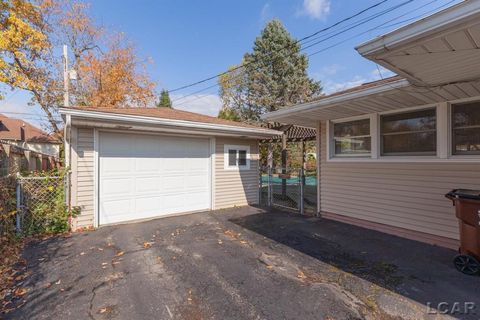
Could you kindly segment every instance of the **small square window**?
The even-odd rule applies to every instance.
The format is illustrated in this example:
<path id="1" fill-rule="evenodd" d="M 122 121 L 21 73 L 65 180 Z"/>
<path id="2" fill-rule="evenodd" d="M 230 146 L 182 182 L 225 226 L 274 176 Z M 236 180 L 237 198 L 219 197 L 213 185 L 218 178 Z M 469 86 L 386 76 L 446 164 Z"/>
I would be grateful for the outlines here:
<path id="1" fill-rule="evenodd" d="M 225 169 L 250 169 L 249 156 L 250 158 L 249 150 L 250 152 L 249 146 L 231 145 L 224 145 L 224 153 L 225 161 L 224 159 Z"/>

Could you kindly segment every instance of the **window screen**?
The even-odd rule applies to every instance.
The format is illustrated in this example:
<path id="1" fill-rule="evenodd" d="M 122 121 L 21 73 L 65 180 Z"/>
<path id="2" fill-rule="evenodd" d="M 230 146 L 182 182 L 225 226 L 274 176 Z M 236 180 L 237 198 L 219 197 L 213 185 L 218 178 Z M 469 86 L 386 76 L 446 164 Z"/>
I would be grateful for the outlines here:
<path id="1" fill-rule="evenodd" d="M 452 126 L 453 130 L 452 135 L 452 150 L 453 154 L 480 154 L 480 102 L 473 102 L 475 103 L 461 104 L 452 106 Z"/>
<path id="2" fill-rule="evenodd" d="M 236 166 L 237 164 L 237 150 L 231 149 L 229 149 L 228 152 L 228 165 L 231 166 Z"/>
<path id="3" fill-rule="evenodd" d="M 335 154 L 336 156 L 349 155 L 366 155 L 370 154 L 371 148 L 370 125 L 370 120 L 368 119 L 338 123 L 334 123 L 334 142 Z"/>
<path id="4" fill-rule="evenodd" d="M 436 155 L 436 109 L 429 109 L 427 110 L 417 111 L 398 114 L 381 116 L 381 151 L 382 155 Z"/>
<path id="5" fill-rule="evenodd" d="M 239 150 L 238 153 L 238 165 L 241 166 L 246 166 L 247 164 L 247 154 L 246 150 Z"/>

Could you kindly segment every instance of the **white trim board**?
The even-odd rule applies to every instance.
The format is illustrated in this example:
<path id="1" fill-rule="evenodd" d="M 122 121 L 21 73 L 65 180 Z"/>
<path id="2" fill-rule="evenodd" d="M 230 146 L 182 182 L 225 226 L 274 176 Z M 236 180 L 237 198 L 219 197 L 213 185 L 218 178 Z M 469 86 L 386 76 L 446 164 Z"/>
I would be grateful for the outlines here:
<path id="1" fill-rule="evenodd" d="M 159 126 L 174 127 L 178 129 L 187 128 L 224 132 L 232 132 L 232 133 L 257 135 L 261 137 L 269 137 L 281 134 L 281 132 L 274 130 L 262 128 L 253 128 L 231 125 L 199 122 L 152 117 L 145 116 L 131 115 L 93 111 L 89 111 L 67 108 L 60 108 L 60 114 L 93 121 L 103 120 L 127 123 L 133 123 L 147 125 L 154 125 Z M 126 131 L 131 128 L 125 128 Z"/>

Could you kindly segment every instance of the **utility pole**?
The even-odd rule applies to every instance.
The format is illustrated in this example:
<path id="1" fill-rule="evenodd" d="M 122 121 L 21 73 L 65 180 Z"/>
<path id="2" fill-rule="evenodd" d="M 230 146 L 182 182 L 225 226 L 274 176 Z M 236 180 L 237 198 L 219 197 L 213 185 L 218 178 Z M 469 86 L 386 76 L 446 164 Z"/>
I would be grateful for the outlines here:
<path id="1" fill-rule="evenodd" d="M 63 57 L 64 71 L 63 69 L 64 77 L 64 107 L 68 107 L 70 106 L 69 101 L 69 83 L 70 79 L 68 61 L 68 49 L 67 45 L 63 45 Z"/>

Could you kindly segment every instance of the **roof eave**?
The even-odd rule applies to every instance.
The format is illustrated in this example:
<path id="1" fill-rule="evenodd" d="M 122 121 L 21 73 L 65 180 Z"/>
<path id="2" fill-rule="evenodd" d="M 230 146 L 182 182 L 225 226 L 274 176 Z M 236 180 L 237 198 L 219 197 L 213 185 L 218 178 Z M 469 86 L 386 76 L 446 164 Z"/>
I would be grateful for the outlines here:
<path id="1" fill-rule="evenodd" d="M 391 50 L 396 46 L 400 45 L 406 42 L 411 42 L 428 36 L 446 29 L 452 28 L 459 24 L 466 24 L 480 16 L 480 1 L 466 1 L 453 6 L 427 17 L 393 31 L 382 36 L 378 37 L 359 45 L 355 48 L 362 56 L 367 57 Z"/>
<path id="2" fill-rule="evenodd" d="M 213 132 L 231 132 L 248 135 L 255 135 L 263 138 L 277 135 L 282 133 L 275 130 L 260 128 L 252 128 L 220 124 L 171 119 L 154 117 L 103 112 L 87 110 L 89 111 L 69 108 L 60 108 L 59 111 L 61 115 L 68 115 L 85 119 L 98 120 L 103 120 L 134 123 L 139 124 L 144 124 L 164 126 L 173 126 L 181 128 L 194 128 L 200 130 L 207 130 Z"/>
<path id="3" fill-rule="evenodd" d="M 398 88 L 402 88 L 411 85 L 406 79 L 401 79 L 396 81 L 352 92 L 325 98 L 315 101 L 283 109 L 265 114 L 261 117 L 265 120 L 270 120 L 275 121 L 277 118 L 284 117 L 290 114 L 305 112 L 314 109 L 320 109 L 351 100 L 357 99 L 374 94 L 379 94 L 383 92 Z"/>

